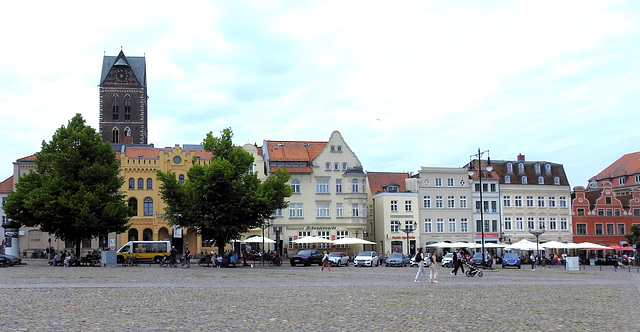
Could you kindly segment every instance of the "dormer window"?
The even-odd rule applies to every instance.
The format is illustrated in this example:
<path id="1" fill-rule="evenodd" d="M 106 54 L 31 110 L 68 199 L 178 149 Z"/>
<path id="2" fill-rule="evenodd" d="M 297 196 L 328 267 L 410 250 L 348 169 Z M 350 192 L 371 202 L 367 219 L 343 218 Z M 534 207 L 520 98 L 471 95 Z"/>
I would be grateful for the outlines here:
<path id="1" fill-rule="evenodd" d="M 509 162 L 509 163 L 506 164 L 507 172 L 508 173 L 513 173 L 513 164 Z"/>
<path id="2" fill-rule="evenodd" d="M 551 174 L 551 164 L 547 164 L 549 163 L 545 164 L 545 172 L 547 175 Z"/>
<path id="3" fill-rule="evenodd" d="M 504 183 L 506 184 L 510 184 L 511 183 L 510 181 L 510 177 L 509 175 L 505 175 L 504 179 Z"/>
<path id="4" fill-rule="evenodd" d="M 539 163 L 535 163 L 534 166 L 535 172 L 536 174 L 540 174 L 541 172 L 541 167 Z"/>
<path id="5" fill-rule="evenodd" d="M 555 178 L 554 176 L 554 185 L 560 185 L 560 178 L 556 176 Z"/>
<path id="6" fill-rule="evenodd" d="M 538 184 L 543 185 L 544 183 L 544 178 L 543 176 L 539 176 L 538 179 Z"/>
<path id="7" fill-rule="evenodd" d="M 619 180 L 619 185 L 625 185 L 626 181 L 626 177 L 620 177 Z"/>
<path id="8" fill-rule="evenodd" d="M 384 186 L 384 192 L 398 192 L 399 190 L 399 186 L 396 184 L 389 184 Z"/>
<path id="9" fill-rule="evenodd" d="M 522 176 L 521 179 L 521 184 L 527 184 L 527 176 Z"/>
<path id="10" fill-rule="evenodd" d="M 518 163 L 518 170 L 519 174 L 525 173 L 524 172 L 524 164 L 522 163 Z"/>

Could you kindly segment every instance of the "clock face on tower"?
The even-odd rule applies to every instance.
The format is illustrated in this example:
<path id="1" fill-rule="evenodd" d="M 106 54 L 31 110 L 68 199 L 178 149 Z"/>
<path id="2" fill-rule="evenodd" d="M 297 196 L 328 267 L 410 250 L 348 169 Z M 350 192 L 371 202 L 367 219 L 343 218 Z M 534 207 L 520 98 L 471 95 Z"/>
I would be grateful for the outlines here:
<path id="1" fill-rule="evenodd" d="M 126 83 L 130 81 L 129 78 L 130 78 L 129 71 L 124 69 L 117 69 L 115 72 L 115 81 L 119 83 Z"/>

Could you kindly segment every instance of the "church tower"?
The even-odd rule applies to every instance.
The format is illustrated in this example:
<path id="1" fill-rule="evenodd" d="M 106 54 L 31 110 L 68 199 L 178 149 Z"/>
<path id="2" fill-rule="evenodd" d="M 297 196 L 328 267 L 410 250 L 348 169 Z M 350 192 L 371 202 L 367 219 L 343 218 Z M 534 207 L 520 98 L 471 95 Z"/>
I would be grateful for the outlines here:
<path id="1" fill-rule="evenodd" d="M 109 142 L 114 145 L 131 144 L 147 144 L 148 134 L 147 93 L 146 70 L 146 64 L 145 57 L 126 57 L 122 50 L 117 56 L 104 56 L 99 87 L 99 131 L 103 141 Z"/>

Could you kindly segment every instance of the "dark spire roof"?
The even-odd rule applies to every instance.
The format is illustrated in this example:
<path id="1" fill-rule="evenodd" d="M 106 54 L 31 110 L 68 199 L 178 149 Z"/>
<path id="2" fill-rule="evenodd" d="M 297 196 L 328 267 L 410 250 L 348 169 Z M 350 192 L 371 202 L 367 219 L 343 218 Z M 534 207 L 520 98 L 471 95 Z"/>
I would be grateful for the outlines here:
<path id="1" fill-rule="evenodd" d="M 100 86 L 102 84 L 111 70 L 112 66 L 129 66 L 132 70 L 138 81 L 141 85 L 146 87 L 146 57 L 135 57 L 131 56 L 129 57 L 125 56 L 122 49 L 118 55 L 119 56 L 104 56 L 103 59 L 102 74 L 101 72 Z"/>

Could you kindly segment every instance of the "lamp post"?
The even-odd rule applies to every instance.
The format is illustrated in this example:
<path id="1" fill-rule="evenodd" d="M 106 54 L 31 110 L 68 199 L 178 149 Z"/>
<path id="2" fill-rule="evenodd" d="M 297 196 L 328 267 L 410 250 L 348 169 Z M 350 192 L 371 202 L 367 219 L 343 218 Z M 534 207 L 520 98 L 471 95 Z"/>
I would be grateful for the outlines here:
<path id="1" fill-rule="evenodd" d="M 482 179 L 484 176 L 484 172 L 481 165 L 481 157 L 486 153 L 488 157 L 487 162 L 486 171 L 491 172 L 493 169 L 490 159 L 489 154 L 489 150 L 482 151 L 478 147 L 478 153 L 470 155 L 470 159 L 468 175 L 473 176 L 475 172 L 473 165 L 473 158 L 476 157 L 478 162 L 478 175 L 479 181 L 480 203 L 480 210 L 481 232 L 481 240 L 482 254 L 481 252 L 482 260 L 482 266 L 485 267 L 486 266 L 485 257 L 484 252 L 485 254 L 484 240 L 485 242 L 484 231 L 485 225 L 483 217 L 484 204 L 483 201 L 483 194 Z"/>
<path id="2" fill-rule="evenodd" d="M 266 253 L 265 248 L 265 239 L 264 241 L 265 235 L 265 229 L 270 227 L 272 225 L 270 219 L 259 226 L 262 230 L 262 245 L 263 243 L 262 250 L 262 255 L 261 257 L 262 265 L 264 265 L 264 257 Z"/>
<path id="3" fill-rule="evenodd" d="M 409 234 L 414 232 L 417 225 L 417 224 L 414 220 L 413 227 L 407 227 L 403 229 L 398 229 L 401 231 L 405 233 L 406 234 L 407 244 L 407 254 L 409 255 L 411 254 L 409 250 L 410 250 L 409 243 Z M 407 224 L 405 225 L 409 225 L 411 224 Z"/>
<path id="4" fill-rule="evenodd" d="M 532 229 L 534 228 L 529 228 L 529 232 L 536 237 L 536 257 L 538 261 L 538 265 L 540 263 L 540 259 L 538 254 L 539 250 L 539 238 L 544 232 L 545 234 L 545 227 L 543 226 L 538 230 Z"/>

